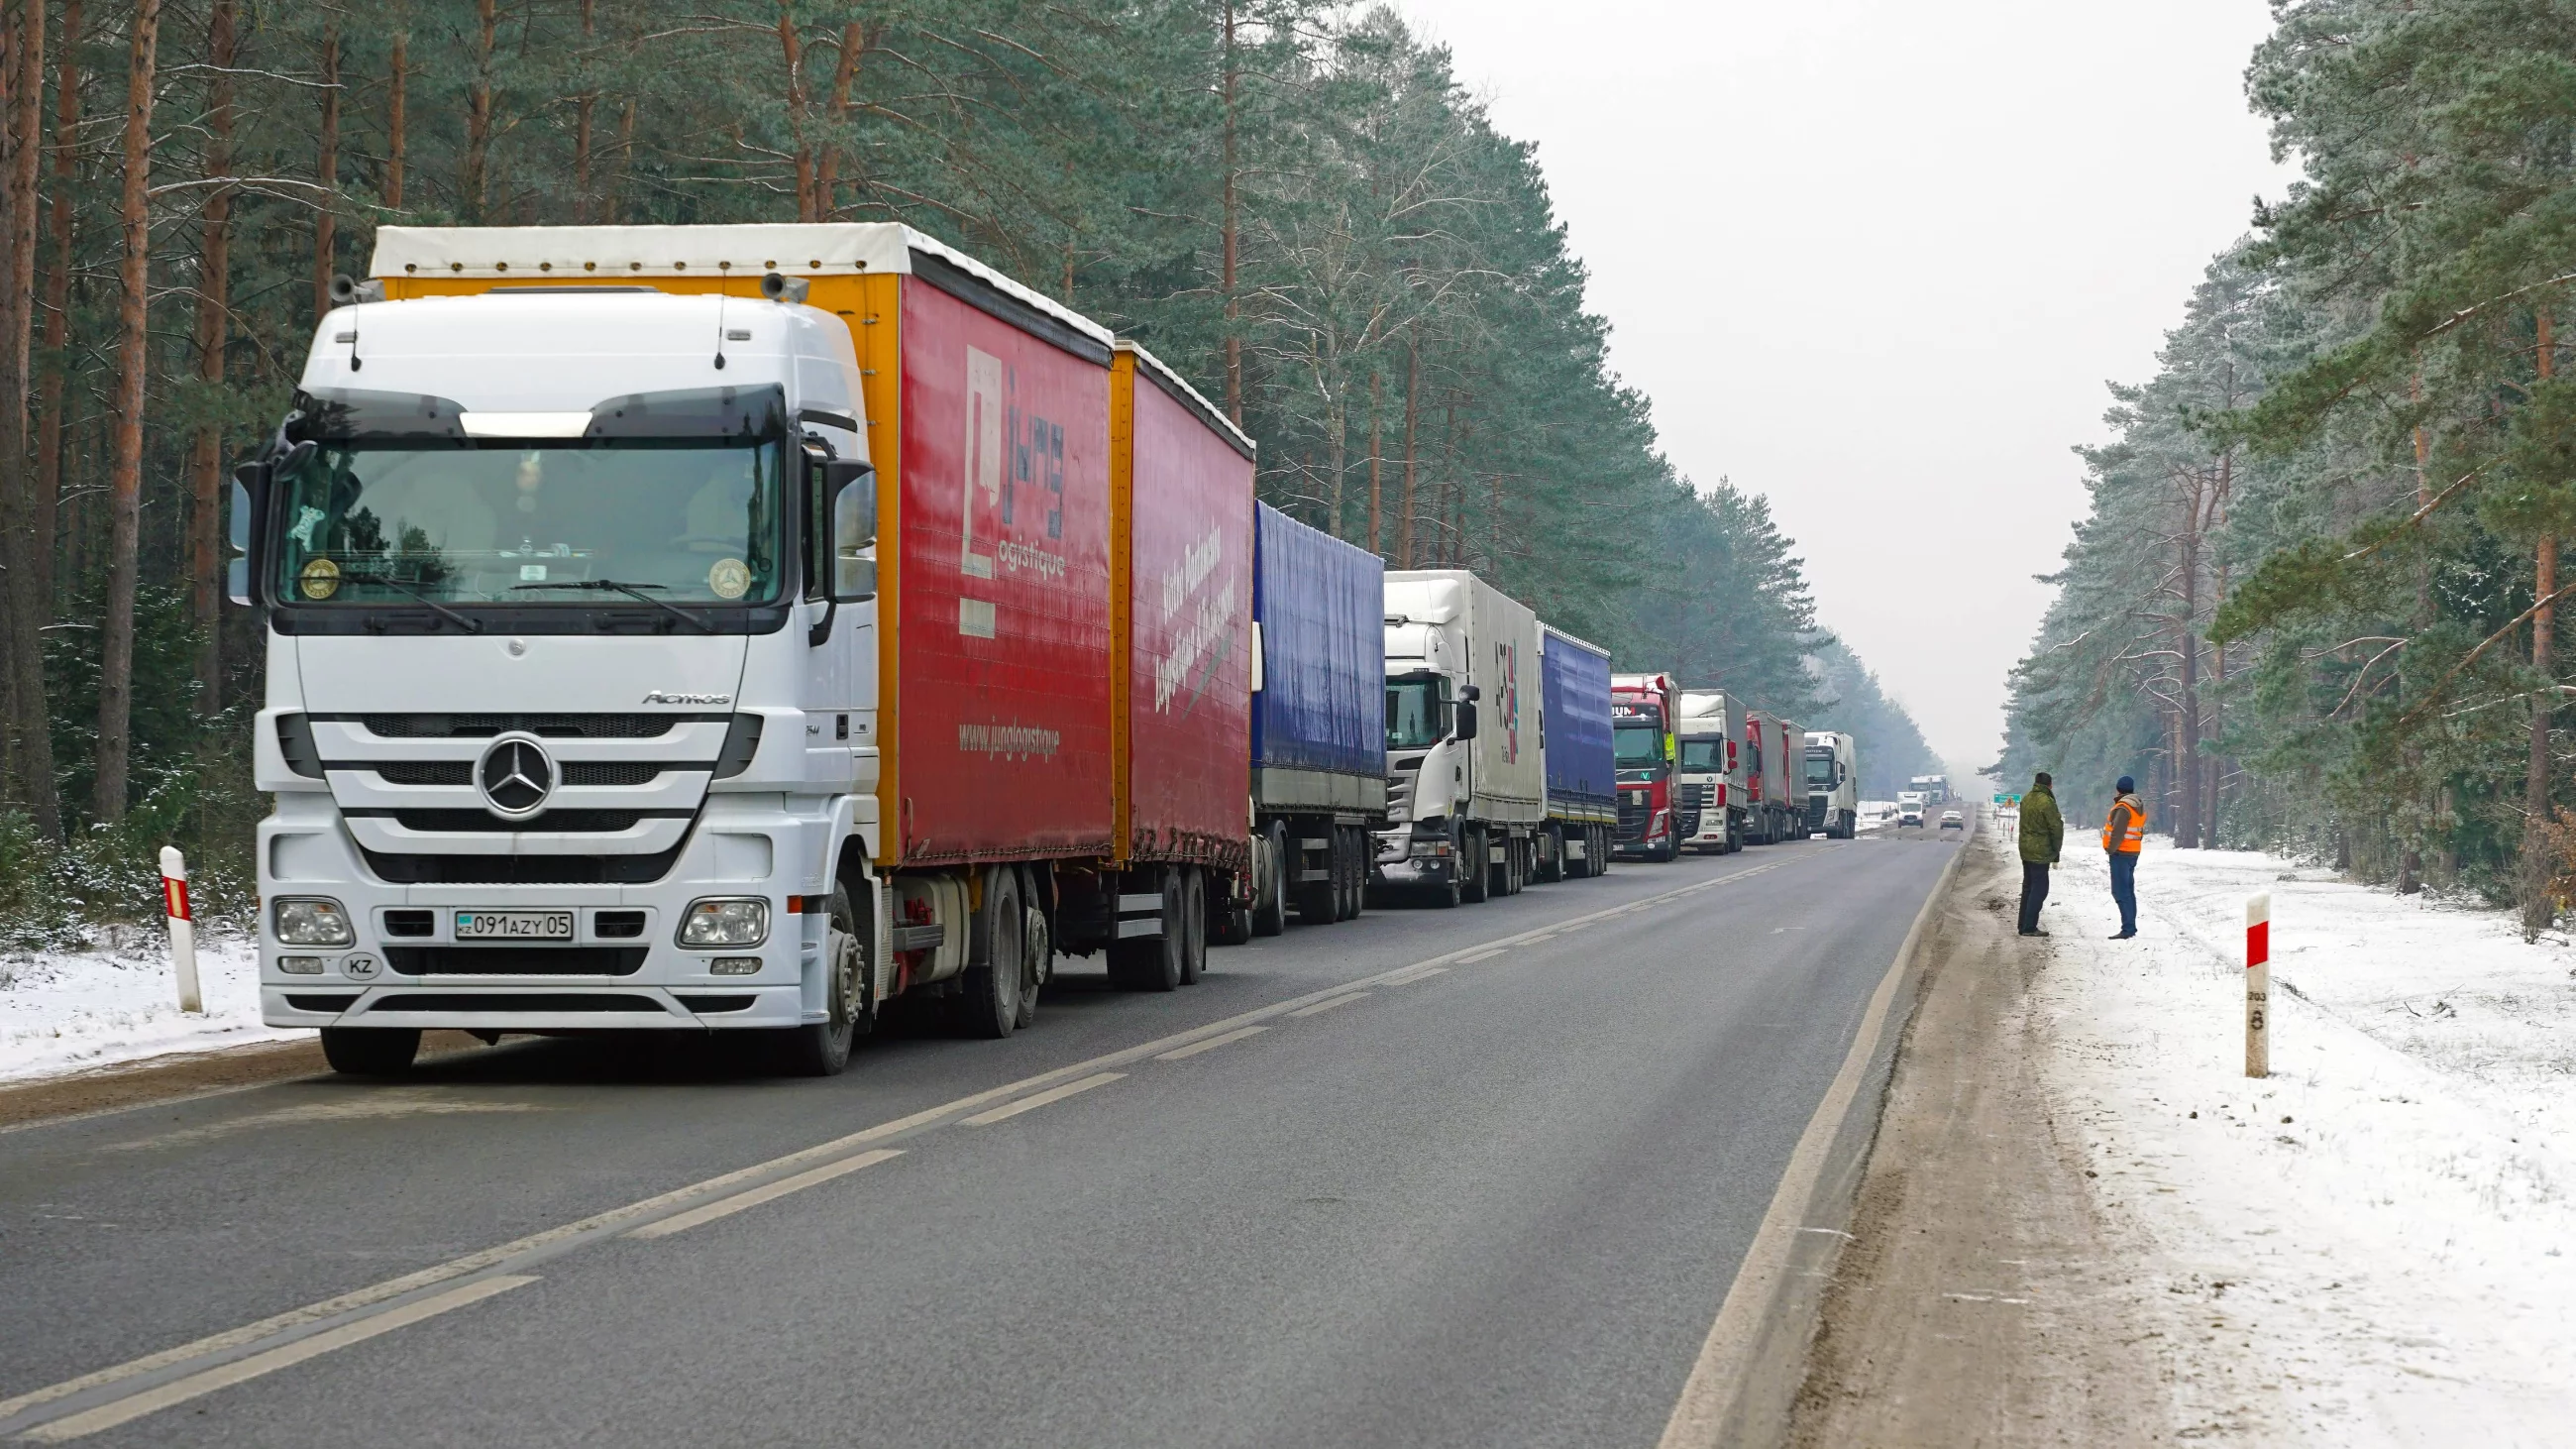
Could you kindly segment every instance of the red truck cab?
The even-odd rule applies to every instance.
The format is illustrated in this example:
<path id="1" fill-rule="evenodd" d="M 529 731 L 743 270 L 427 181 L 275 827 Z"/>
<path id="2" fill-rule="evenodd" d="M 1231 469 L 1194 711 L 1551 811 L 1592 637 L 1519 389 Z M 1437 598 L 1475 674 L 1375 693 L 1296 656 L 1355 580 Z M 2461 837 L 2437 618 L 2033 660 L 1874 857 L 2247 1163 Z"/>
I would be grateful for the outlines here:
<path id="1" fill-rule="evenodd" d="M 1677 853 L 1682 830 L 1675 811 L 1675 725 L 1679 711 L 1679 685 L 1671 673 L 1659 672 L 1648 674 L 1614 674 L 1612 681 L 1612 715 L 1618 815 L 1613 855 L 1640 856 L 1656 861 L 1670 861 Z"/>

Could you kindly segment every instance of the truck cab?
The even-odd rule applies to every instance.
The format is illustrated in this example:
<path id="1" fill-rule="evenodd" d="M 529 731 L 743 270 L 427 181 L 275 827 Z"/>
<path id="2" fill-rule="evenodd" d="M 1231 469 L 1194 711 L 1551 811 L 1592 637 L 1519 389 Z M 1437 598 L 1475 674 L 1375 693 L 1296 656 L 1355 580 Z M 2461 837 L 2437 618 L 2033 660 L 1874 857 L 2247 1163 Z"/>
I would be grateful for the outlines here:
<path id="1" fill-rule="evenodd" d="M 1684 845 L 1699 852 L 1721 854 L 1742 850 L 1744 843 L 1744 768 L 1738 740 L 1742 725 L 1741 709 L 1728 694 L 1716 691 L 1686 691 L 1681 697 L 1682 712 L 1677 734 L 1676 795 Z"/>
<path id="2" fill-rule="evenodd" d="M 1671 674 L 1615 674 L 1612 683 L 1612 715 L 1616 777 L 1619 790 L 1618 826 L 1613 845 L 1616 853 L 1662 862 L 1674 858 L 1687 831 L 1676 813 L 1677 726 L 1680 692 Z"/>
<path id="3" fill-rule="evenodd" d="M 1389 571 L 1384 580 L 1384 662 L 1387 828 L 1377 835 L 1372 886 L 1427 893 L 1436 906 L 1517 893 L 1538 871 L 1537 838 L 1546 809 L 1539 711 L 1539 626 L 1535 613 L 1466 570 Z"/>
<path id="4" fill-rule="evenodd" d="M 1824 833 L 1828 838 L 1849 839 L 1856 835 L 1858 812 L 1858 781 L 1855 738 L 1845 732 L 1811 731 L 1806 734 L 1804 769 L 1806 794 L 1805 829 L 1809 834 Z"/>

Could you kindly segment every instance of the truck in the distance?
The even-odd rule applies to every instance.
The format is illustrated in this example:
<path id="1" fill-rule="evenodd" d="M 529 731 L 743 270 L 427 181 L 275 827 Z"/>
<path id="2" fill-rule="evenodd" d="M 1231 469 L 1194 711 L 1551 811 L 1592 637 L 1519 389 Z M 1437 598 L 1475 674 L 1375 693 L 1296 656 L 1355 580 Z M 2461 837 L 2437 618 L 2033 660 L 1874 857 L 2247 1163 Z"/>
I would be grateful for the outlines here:
<path id="1" fill-rule="evenodd" d="M 1722 691 L 1685 691 L 1681 697 L 1681 716 L 1677 729 L 1677 811 L 1682 819 L 1684 845 L 1699 852 L 1725 854 L 1744 848 L 1745 773 L 1739 740 L 1744 726 L 1740 706 Z"/>
<path id="2" fill-rule="evenodd" d="M 1912 792 L 1920 796 L 1927 807 L 1937 807 L 1947 803 L 1950 797 L 1945 776 L 1935 774 L 1912 777 L 1910 783 Z"/>
<path id="3" fill-rule="evenodd" d="M 1377 839 L 1374 884 L 1393 889 L 1421 889 L 1442 906 L 1516 893 L 1524 882 L 1547 804 L 1538 729 L 1539 624 L 1534 613 L 1467 570 L 1388 571 L 1383 606 L 1389 827 Z"/>
<path id="4" fill-rule="evenodd" d="M 254 768 L 275 809 L 259 828 L 261 1014 L 271 1026 L 318 1027 L 336 1069 L 387 1074 L 409 1065 L 422 1032 L 768 1032 L 789 1070 L 834 1073 L 891 998 L 936 998 L 968 1033 L 998 1037 L 1030 1022 L 1053 951 L 1106 951 L 1122 984 L 1167 990 L 1202 969 L 1208 911 L 1248 864 L 1250 445 L 1174 377 L 1091 321 L 901 224 L 837 225 L 381 229 L 369 286 L 319 325 L 292 410 L 239 488 L 240 599 L 261 607 L 269 657 Z"/>
<path id="5" fill-rule="evenodd" d="M 1678 852 L 1682 830 L 1675 811 L 1676 726 L 1679 714 L 1679 688 L 1672 674 L 1656 673 L 1615 674 L 1612 678 L 1612 715 L 1619 794 L 1618 829 L 1614 844 L 1615 854 L 1640 856 L 1651 861 L 1671 861 Z"/>
<path id="6" fill-rule="evenodd" d="M 1747 843 L 1768 845 L 1794 838 L 1804 810 L 1801 758 L 1804 732 L 1771 712 L 1748 709 L 1744 720 Z"/>
<path id="7" fill-rule="evenodd" d="M 1843 732 L 1811 731 L 1805 734 L 1804 777 L 1806 796 L 1803 827 L 1808 834 L 1823 833 L 1829 838 L 1850 839 L 1856 835 L 1859 803 L 1856 741 L 1852 735 Z"/>
<path id="8" fill-rule="evenodd" d="M 1383 559 L 1263 505 L 1256 506 L 1253 613 L 1255 659 L 1251 721 L 1251 787 L 1255 861 L 1247 905 L 1252 933 L 1277 934 L 1291 906 L 1311 925 L 1358 915 L 1370 878 L 1374 833 L 1386 827 L 1388 794 Z"/>
<path id="9" fill-rule="evenodd" d="M 1609 868 L 1618 807 L 1612 719 L 1610 658 L 1607 651 L 1542 623 L 1541 745 L 1547 788 L 1547 822 L 1539 835 L 1536 869 L 1540 881 L 1599 876 Z"/>

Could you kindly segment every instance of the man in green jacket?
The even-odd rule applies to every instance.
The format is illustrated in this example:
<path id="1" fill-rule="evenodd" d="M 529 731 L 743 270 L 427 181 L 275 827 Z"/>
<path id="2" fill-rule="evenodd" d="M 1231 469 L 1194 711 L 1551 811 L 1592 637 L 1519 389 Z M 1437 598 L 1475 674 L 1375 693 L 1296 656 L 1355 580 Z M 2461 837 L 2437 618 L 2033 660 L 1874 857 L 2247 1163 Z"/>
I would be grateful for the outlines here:
<path id="1" fill-rule="evenodd" d="M 2059 861 L 2063 836 L 2063 819 L 2053 796 L 2053 783 L 2050 774 L 2040 771 L 2019 805 L 2019 848 L 2024 870 L 2020 902 L 2019 933 L 2024 936 L 2044 936 L 2049 934 L 2038 926 L 2039 913 L 2050 889 L 2050 869 Z"/>

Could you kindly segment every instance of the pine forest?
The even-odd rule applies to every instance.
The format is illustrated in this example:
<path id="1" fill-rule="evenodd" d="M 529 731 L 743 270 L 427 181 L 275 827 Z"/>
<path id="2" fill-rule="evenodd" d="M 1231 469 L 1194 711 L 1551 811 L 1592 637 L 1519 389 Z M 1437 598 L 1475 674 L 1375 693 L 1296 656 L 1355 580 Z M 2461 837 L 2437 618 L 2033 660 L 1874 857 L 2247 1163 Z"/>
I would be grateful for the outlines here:
<path id="1" fill-rule="evenodd" d="M 1262 497 L 1394 565 L 1474 568 L 1555 622 L 1613 648 L 1623 667 L 1672 667 L 1812 726 L 1872 729 L 1875 782 L 1937 767 L 1902 709 L 1819 627 L 1792 545 L 1762 499 L 1722 481 L 1696 489 L 1663 458 L 1643 400 L 1605 362 L 1608 322 L 1584 309 L 1584 273 L 1530 147 L 1501 134 L 1428 45 L 1389 11 L 1289 0 L 16 0 L 0 60 L 0 923 L 22 938 L 152 909 L 154 852 L 189 849 L 206 909 L 238 912 L 251 893 L 248 737 L 261 692 L 258 621 L 222 600 L 220 499 L 285 407 L 335 276 L 363 277 L 380 226 L 903 220 L 1042 289 L 1157 351 L 1241 422 L 1259 445 Z M 2398 658 L 2387 640 L 2298 663 L 2276 662 L 2264 647 L 2239 647 L 2211 677 L 2257 684 L 2323 672 L 2354 687 L 2342 712 L 2323 710 L 2295 748 L 2319 779 L 2370 749 L 2401 754 L 2412 779 L 2443 780 L 2371 817 L 2388 839 L 2432 845 L 2441 824 L 2473 860 L 2510 852 L 2488 738 L 2511 733 L 2513 701 L 2451 723 L 2379 718 L 2517 608 L 2546 508 L 2426 484 L 2456 507 L 2435 510 L 2337 586 L 2378 609 L 2366 633 L 2423 632 L 2429 642 Z M 2192 337 L 2226 333 L 2248 379 L 2301 336 L 2361 350 L 2337 366 L 2384 395 L 2397 342 L 2360 328 L 2358 286 L 2434 289 L 2374 246 L 2428 228 L 2506 227 L 2498 168 L 2543 165 L 2535 143 L 2466 134 L 2454 171 L 2402 183 L 2447 210 L 2358 226 L 2340 218 L 2347 194 L 2399 184 L 2378 159 L 2420 139 L 2358 133 L 2331 200 L 2281 218 L 2264 258 L 2234 259 Z M 2474 462 L 2511 447 L 2524 407 L 2549 407 L 2547 357 L 2514 338 L 2549 324 L 2531 300 L 2504 301 L 2449 330 L 2419 328 L 2424 470 L 2363 465 L 2388 419 L 2330 397 L 2324 380 L 2262 416 L 2263 436 L 2317 440 L 2279 462 L 2243 463 L 2263 529 L 2355 525 L 2400 483 L 2477 466 L 2496 476 L 2538 461 Z M 2289 33 L 2272 59 L 2285 124 L 2346 133 L 2351 122 L 2309 118 L 2310 94 L 2369 95 L 2318 43 Z M 2120 709 L 2085 706 L 2085 730 L 2139 736 L 2158 685 L 2106 656 Z M 2143 477 L 2206 436 L 2180 420 L 2104 477 Z M 2449 691 L 2519 687 L 2501 647 L 2471 659 Z M 2223 569 L 2251 502 L 2208 526 L 2202 570 Z M 2284 662 L 2341 625 L 2268 620 Z M 2205 411 L 2201 364 L 2159 387 Z"/>
<path id="2" fill-rule="evenodd" d="M 2110 443 L 2081 451 L 2092 503 L 2052 581 L 2062 590 L 2014 680 L 2005 774 L 2055 768 L 2070 818 L 2106 805 L 2113 776 L 2136 775 L 2152 816 L 2184 846 L 2269 846 L 2330 861 L 2402 891 L 2456 888 L 2520 906 L 2526 932 L 2547 928 L 2576 890 L 2565 628 L 2576 573 L 2561 574 L 2561 543 L 2576 532 L 2576 358 L 2564 333 L 2576 270 L 2576 5 L 2562 0 L 2274 0 L 2275 28 L 2248 68 L 2248 93 L 2299 178 L 2279 200 L 2257 204 L 2250 234 L 2212 260 L 2146 383 L 2113 388 Z"/>

